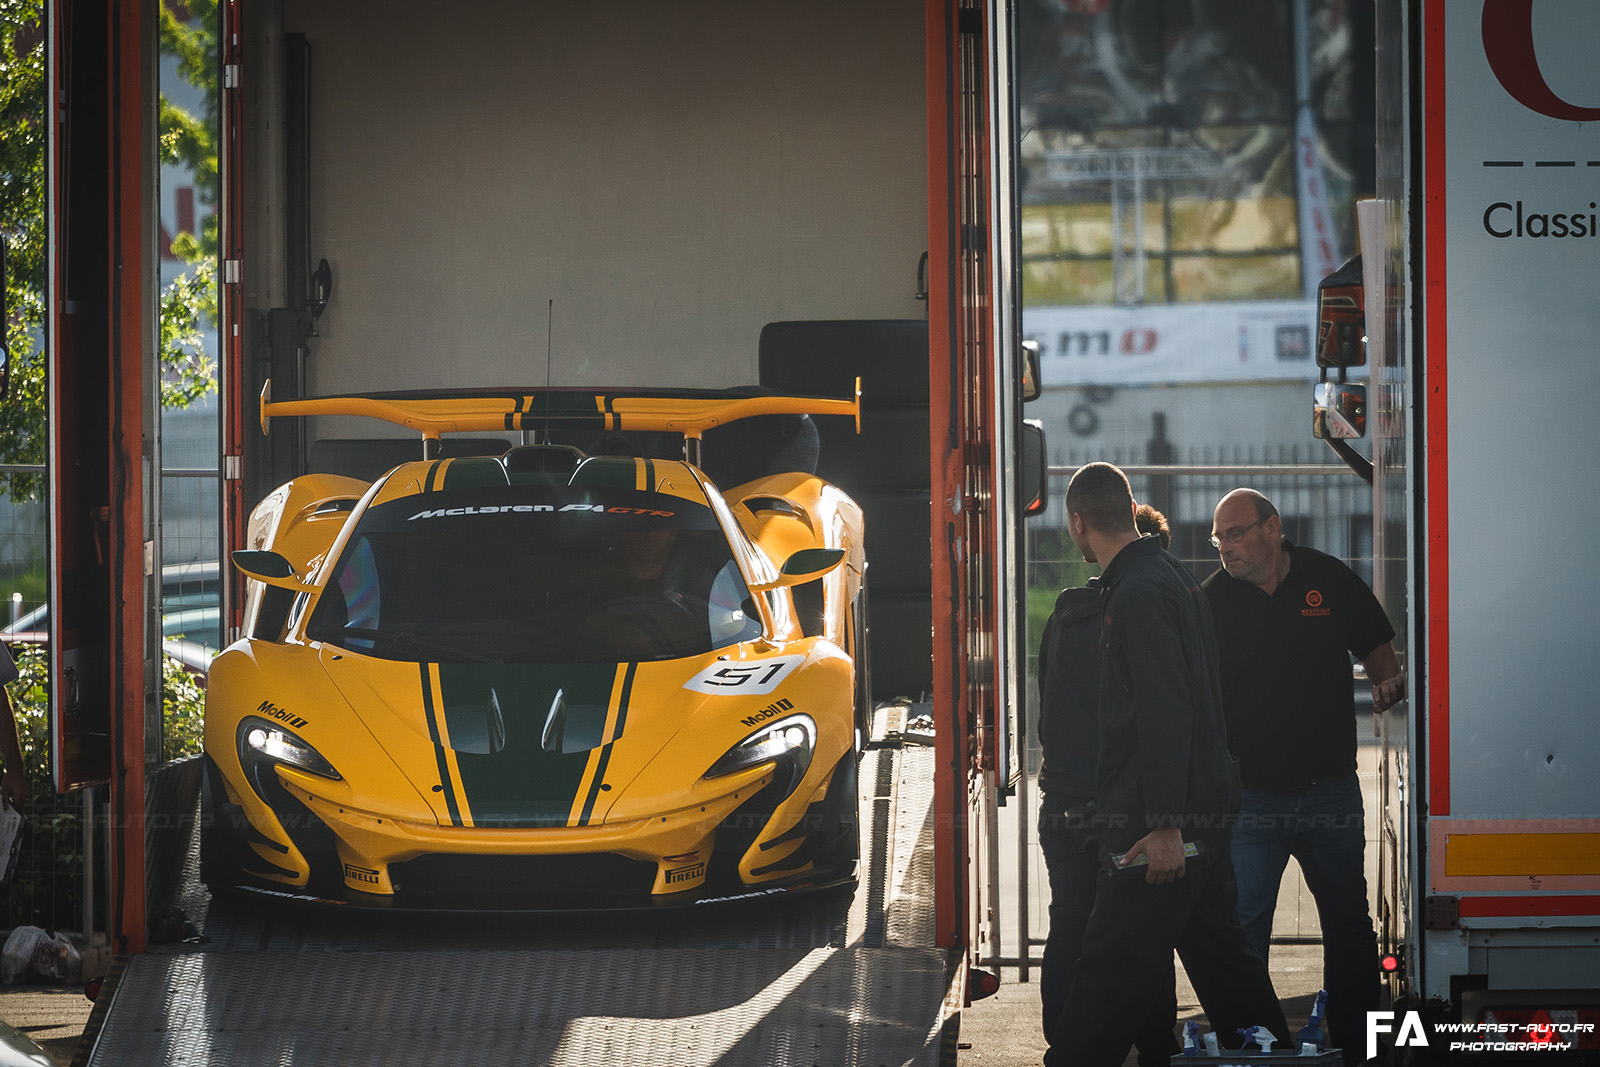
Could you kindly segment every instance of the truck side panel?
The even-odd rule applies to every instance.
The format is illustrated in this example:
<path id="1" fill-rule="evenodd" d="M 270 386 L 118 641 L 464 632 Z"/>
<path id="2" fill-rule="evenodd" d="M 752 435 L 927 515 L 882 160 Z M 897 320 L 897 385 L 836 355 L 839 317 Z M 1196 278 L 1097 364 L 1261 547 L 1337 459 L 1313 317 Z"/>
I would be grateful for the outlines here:
<path id="1" fill-rule="evenodd" d="M 1600 312 L 1593 295 L 1600 236 L 1600 135 L 1591 60 L 1600 38 L 1600 10 L 1589 4 L 1429 3 L 1423 7 L 1424 326 L 1425 364 L 1416 402 L 1426 419 L 1425 487 L 1418 512 L 1425 527 L 1426 872 L 1422 893 L 1459 900 L 1459 929 L 1438 917 L 1424 933 L 1426 995 L 1448 998 L 1451 975 L 1475 974 L 1493 989 L 1592 985 L 1594 945 L 1574 930 L 1600 925 L 1600 793 L 1592 767 L 1600 745 L 1600 717 L 1594 716 L 1593 636 L 1600 624 L 1593 563 L 1581 539 L 1568 549 L 1566 531 L 1587 535 L 1600 519 L 1593 474 L 1600 455 L 1590 412 Z"/>

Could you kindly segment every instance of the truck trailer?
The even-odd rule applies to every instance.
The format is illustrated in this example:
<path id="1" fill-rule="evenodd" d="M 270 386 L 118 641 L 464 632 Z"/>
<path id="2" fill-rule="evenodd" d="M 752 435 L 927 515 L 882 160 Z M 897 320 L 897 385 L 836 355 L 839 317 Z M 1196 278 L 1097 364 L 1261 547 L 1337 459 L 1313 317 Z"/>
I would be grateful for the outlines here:
<path id="1" fill-rule="evenodd" d="M 1590 432 L 1586 380 L 1600 326 L 1593 290 L 1597 270 L 1595 204 L 1600 188 L 1600 105 L 1591 57 L 1600 39 L 1600 10 L 1586 3 L 1379 1 L 1378 14 L 1378 186 L 1376 199 L 1359 204 L 1361 281 L 1324 290 L 1321 362 L 1332 377 L 1317 411 L 1318 430 L 1347 451 L 1350 437 L 1370 430 L 1375 585 L 1403 639 L 1409 699 L 1375 720 L 1382 745 L 1378 924 L 1393 1009 L 1368 1021 L 1368 1056 L 1391 1044 L 1399 1054 L 1450 1063 L 1477 1052 L 1600 1054 L 1600 730 L 1591 666 L 1599 612 L 1593 563 L 1556 550 L 1570 530 L 1581 537 L 1600 513 L 1592 472 L 1600 456 Z M 1340 345 L 1337 304 L 1364 306 L 1365 347 Z M 1362 357 L 1371 380 L 1338 404 L 1350 364 Z M 1338 408 L 1365 424 L 1339 428 Z"/>

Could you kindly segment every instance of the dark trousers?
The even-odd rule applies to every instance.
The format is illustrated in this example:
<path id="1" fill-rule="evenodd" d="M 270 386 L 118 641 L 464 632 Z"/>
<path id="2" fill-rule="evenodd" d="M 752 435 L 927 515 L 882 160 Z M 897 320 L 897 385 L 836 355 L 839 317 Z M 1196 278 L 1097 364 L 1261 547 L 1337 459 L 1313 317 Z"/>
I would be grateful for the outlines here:
<path id="1" fill-rule="evenodd" d="M 1050 1040 L 1073 983 L 1078 957 L 1095 899 L 1097 875 L 1101 865 L 1097 837 L 1089 823 L 1093 812 L 1079 804 L 1065 809 L 1046 803 L 1041 809 L 1037 830 L 1050 884 L 1049 928 L 1039 980 L 1044 1034 Z M 1142 1022 L 1130 1030 L 1129 1039 L 1138 1050 L 1141 1067 L 1164 1067 L 1180 1047 L 1175 1035 L 1176 1001 L 1170 952 L 1165 979 Z"/>
<path id="2" fill-rule="evenodd" d="M 1289 855 L 1295 856 L 1317 905 L 1323 936 L 1327 1027 L 1331 1041 L 1343 1050 L 1346 1063 L 1362 1063 L 1367 1013 L 1380 1007 L 1381 989 L 1377 941 L 1369 911 L 1365 867 L 1366 842 L 1360 781 L 1354 773 L 1291 792 L 1245 789 L 1231 847 L 1237 878 L 1240 917 L 1253 948 L 1266 959 L 1276 902 Z"/>
<path id="3" fill-rule="evenodd" d="M 1121 1067 L 1134 1032 L 1165 981 L 1170 989 L 1170 961 L 1176 949 L 1210 1023 L 1224 1047 L 1237 1047 L 1243 1042 L 1237 1031 L 1263 1025 L 1285 1044 L 1293 1038 L 1261 957 L 1250 948 L 1239 921 L 1227 833 L 1210 833 L 1199 838 L 1205 854 L 1187 861 L 1184 877 L 1166 885 L 1146 884 L 1142 872 L 1098 872 L 1095 906 L 1090 916 L 1072 985 L 1045 1055 L 1045 1067 Z"/>

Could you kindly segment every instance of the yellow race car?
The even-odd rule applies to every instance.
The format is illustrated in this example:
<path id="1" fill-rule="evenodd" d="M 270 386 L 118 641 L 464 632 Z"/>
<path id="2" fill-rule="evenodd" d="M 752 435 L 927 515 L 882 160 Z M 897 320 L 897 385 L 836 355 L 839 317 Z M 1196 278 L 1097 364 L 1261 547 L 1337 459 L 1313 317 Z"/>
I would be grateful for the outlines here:
<path id="1" fill-rule="evenodd" d="M 255 508 L 235 564 L 247 577 L 243 633 L 213 661 L 207 689 L 201 878 L 214 889 L 239 887 L 340 902 L 419 907 L 592 908 L 671 904 L 854 883 L 859 852 L 856 774 L 866 723 L 863 525 L 860 509 L 844 492 L 808 473 L 775 473 L 721 492 L 697 465 L 705 431 L 756 415 L 859 415 L 859 384 L 852 400 L 694 392 L 640 394 L 568 390 L 376 395 L 273 402 L 263 390 L 261 423 L 287 415 L 367 415 L 422 433 L 424 455 L 437 456 L 441 433 L 530 430 L 545 442 L 577 430 L 682 434 L 686 460 L 591 454 L 561 443 L 515 445 L 498 457 L 432 458 L 403 463 L 371 483 L 328 474 L 306 474 L 280 486 Z"/>

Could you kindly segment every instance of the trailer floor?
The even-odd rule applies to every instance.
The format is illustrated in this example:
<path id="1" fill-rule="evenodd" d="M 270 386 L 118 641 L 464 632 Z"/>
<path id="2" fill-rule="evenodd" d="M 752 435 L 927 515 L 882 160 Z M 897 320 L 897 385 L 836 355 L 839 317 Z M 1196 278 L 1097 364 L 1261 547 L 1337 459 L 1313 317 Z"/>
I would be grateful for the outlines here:
<path id="1" fill-rule="evenodd" d="M 551 916 L 404 914 L 288 905 L 252 897 L 211 899 L 190 872 L 182 902 L 203 940 L 160 948 L 116 963 L 74 1062 L 118 1067 L 438 1064 L 936 1064 L 953 1061 L 959 961 L 933 945 L 932 749 L 869 749 L 862 765 L 863 863 L 857 891 L 774 897 L 674 911 Z"/>

